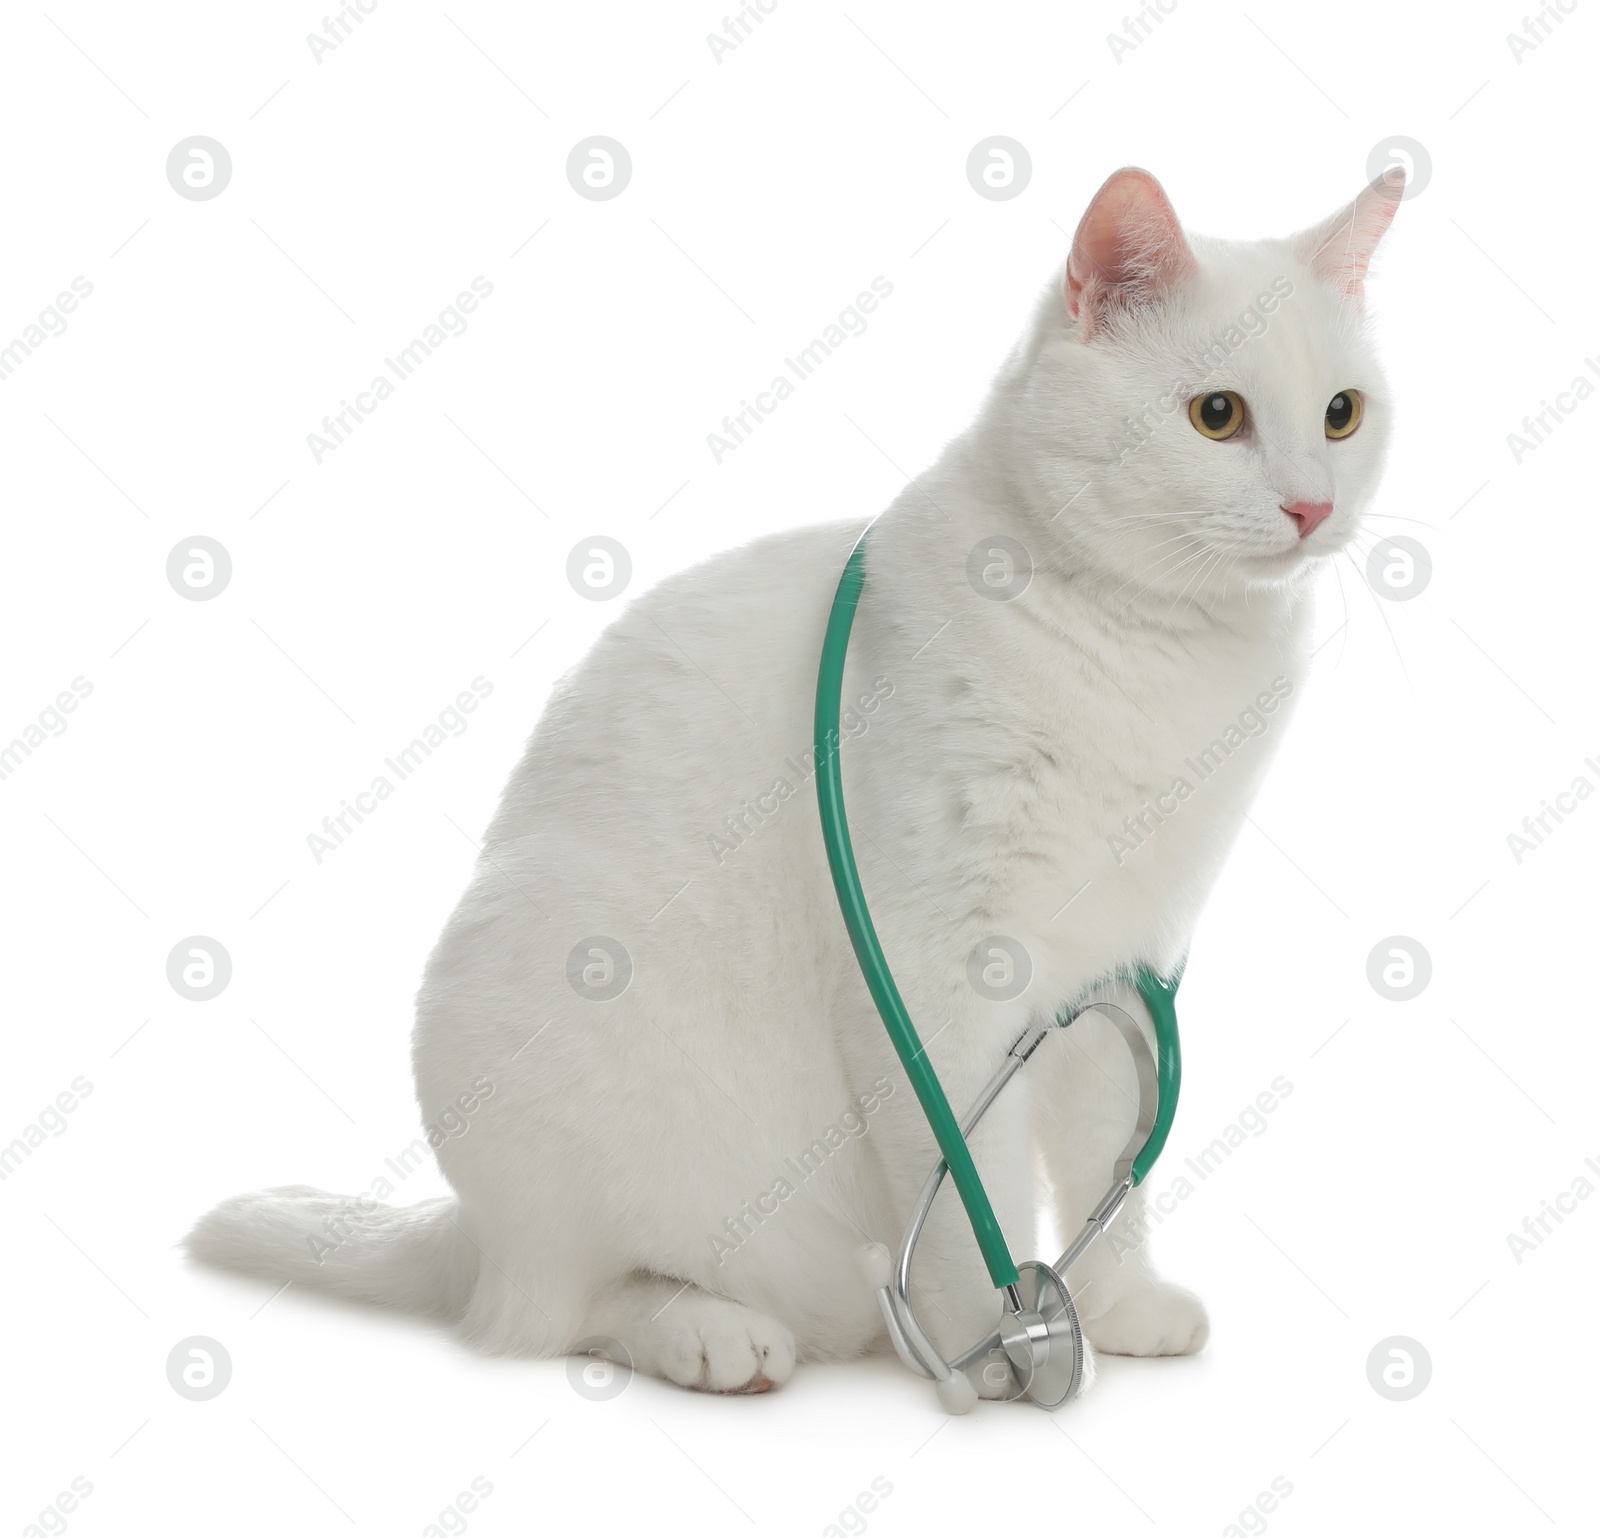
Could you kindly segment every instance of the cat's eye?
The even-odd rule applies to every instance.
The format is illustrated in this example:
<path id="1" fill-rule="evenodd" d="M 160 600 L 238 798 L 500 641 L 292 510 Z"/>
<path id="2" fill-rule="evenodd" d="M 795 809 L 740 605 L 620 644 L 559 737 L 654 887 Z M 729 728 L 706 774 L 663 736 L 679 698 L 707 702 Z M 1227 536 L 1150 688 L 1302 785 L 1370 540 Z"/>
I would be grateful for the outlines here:
<path id="1" fill-rule="evenodd" d="M 1330 401 L 1325 412 L 1325 436 L 1329 439 L 1338 440 L 1349 436 L 1357 429 L 1362 417 L 1362 403 L 1360 394 L 1352 390 L 1338 392 Z"/>
<path id="2" fill-rule="evenodd" d="M 1189 416 L 1193 425 L 1203 436 L 1216 441 L 1225 440 L 1235 435 L 1245 423 L 1245 411 L 1243 399 L 1234 391 L 1216 391 L 1193 398 L 1189 405 Z"/>

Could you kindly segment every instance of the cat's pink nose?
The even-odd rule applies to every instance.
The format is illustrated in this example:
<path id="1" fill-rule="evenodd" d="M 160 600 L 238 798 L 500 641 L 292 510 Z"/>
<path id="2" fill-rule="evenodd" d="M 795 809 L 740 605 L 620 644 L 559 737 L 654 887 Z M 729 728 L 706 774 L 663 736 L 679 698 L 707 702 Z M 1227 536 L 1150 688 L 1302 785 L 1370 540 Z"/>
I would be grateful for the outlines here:
<path id="1" fill-rule="evenodd" d="M 1315 502 L 1299 501 L 1283 505 L 1283 509 L 1297 523 L 1301 540 L 1308 537 L 1317 526 L 1331 513 L 1333 506 L 1332 502 Z"/>

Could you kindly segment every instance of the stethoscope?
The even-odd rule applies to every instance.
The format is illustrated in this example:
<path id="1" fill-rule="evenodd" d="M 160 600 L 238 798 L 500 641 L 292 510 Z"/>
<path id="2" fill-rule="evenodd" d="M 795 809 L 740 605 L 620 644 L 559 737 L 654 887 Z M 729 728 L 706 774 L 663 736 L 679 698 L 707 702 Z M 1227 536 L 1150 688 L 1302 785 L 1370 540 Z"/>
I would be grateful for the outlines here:
<path id="1" fill-rule="evenodd" d="M 1077 1394 L 1082 1381 L 1083 1331 L 1064 1276 L 1097 1236 L 1104 1234 L 1133 1188 L 1141 1183 L 1163 1149 L 1176 1109 L 1181 1069 L 1174 999 L 1182 970 L 1169 983 L 1142 965 L 1131 976 L 1154 1022 L 1155 1054 L 1140 1027 L 1125 1011 L 1106 1001 L 1085 1002 L 1062 1011 L 1051 1023 L 1025 1029 L 964 1119 L 958 1123 L 894 981 L 871 919 L 854 858 L 843 801 L 840 756 L 840 700 L 849 639 L 865 578 L 865 534 L 843 568 L 821 651 L 815 714 L 815 752 L 822 831 L 838 901 L 865 981 L 943 1155 L 924 1184 L 895 1259 L 882 1244 L 867 1245 L 858 1253 L 863 1275 L 875 1291 L 890 1339 L 908 1368 L 934 1380 L 940 1403 L 951 1415 L 970 1411 L 978 1395 L 969 1373 L 1012 1373 L 1021 1396 L 1052 1410 Z M 1115 1163 L 1112 1183 L 1057 1262 L 1014 1262 L 966 1142 L 1007 1085 L 1051 1033 L 1066 1028 L 1094 1009 L 1115 1023 L 1137 1066 L 1139 1112 L 1133 1133 Z M 910 1299 L 911 1260 L 946 1172 L 956 1185 L 993 1285 L 1000 1291 L 1001 1315 L 997 1328 L 949 1362 L 940 1354 L 918 1319 Z"/>

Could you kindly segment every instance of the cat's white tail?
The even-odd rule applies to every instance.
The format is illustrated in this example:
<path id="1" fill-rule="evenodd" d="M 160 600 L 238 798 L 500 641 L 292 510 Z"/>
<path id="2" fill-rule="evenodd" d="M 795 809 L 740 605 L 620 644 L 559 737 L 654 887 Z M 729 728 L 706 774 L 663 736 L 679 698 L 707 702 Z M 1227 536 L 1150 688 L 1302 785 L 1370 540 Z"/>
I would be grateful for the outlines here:
<path id="1" fill-rule="evenodd" d="M 202 1217 L 184 1241 L 191 1258 L 232 1271 L 302 1283 L 356 1299 L 425 1314 L 457 1316 L 465 1305 L 477 1273 L 477 1254 L 453 1220 L 458 1204 L 454 1197 L 435 1198 L 406 1208 L 389 1207 L 369 1197 L 341 1197 L 306 1186 L 285 1186 L 233 1197 Z"/>

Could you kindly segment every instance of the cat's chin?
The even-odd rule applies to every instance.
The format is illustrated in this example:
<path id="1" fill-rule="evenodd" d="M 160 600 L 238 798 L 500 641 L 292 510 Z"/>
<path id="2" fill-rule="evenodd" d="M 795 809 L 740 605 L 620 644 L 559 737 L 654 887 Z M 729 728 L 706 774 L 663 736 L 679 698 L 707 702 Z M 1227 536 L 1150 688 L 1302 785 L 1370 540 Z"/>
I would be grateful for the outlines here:
<path id="1" fill-rule="evenodd" d="M 1235 557 L 1230 578 L 1241 586 L 1255 590 L 1297 588 L 1310 581 L 1326 562 L 1339 553 L 1343 546 L 1311 550 L 1299 544 L 1284 550 L 1246 553 Z"/>

